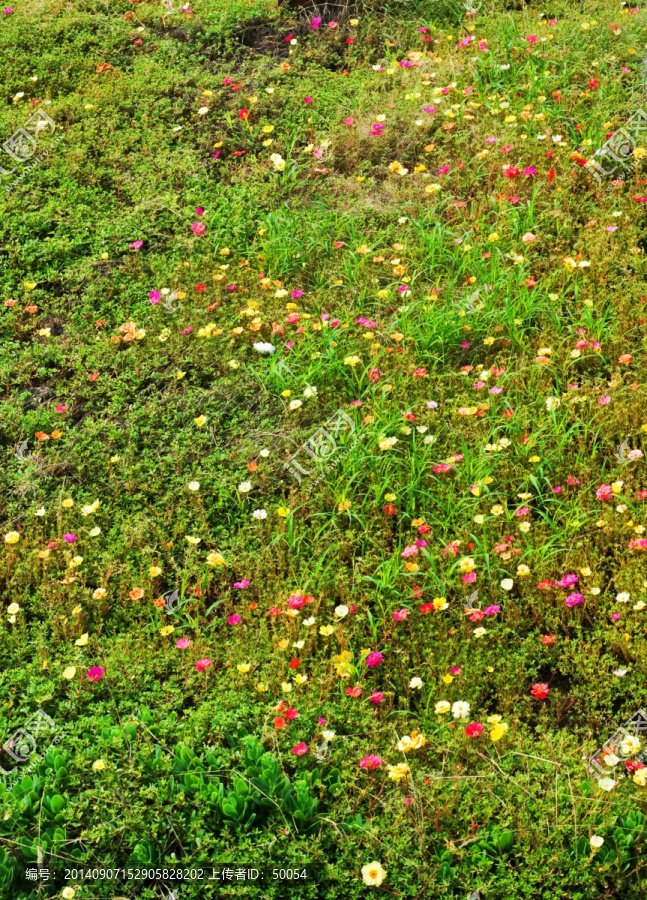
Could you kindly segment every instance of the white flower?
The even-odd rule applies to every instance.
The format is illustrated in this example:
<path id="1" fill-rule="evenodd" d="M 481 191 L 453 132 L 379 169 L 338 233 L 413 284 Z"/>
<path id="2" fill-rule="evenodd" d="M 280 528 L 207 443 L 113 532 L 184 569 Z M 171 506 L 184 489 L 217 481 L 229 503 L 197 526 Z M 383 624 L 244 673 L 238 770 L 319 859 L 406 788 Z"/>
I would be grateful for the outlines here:
<path id="1" fill-rule="evenodd" d="M 243 482 L 238 485 L 238 491 L 242 493 L 247 493 L 251 490 L 252 486 L 250 482 Z"/>
<path id="2" fill-rule="evenodd" d="M 205 115 L 209 112 L 209 108 L 207 107 L 200 107 L 197 114 L 202 116 Z"/>
<path id="3" fill-rule="evenodd" d="M 286 163 L 280 154 L 276 153 L 270 155 L 270 159 L 272 160 L 274 167 L 276 171 L 282 171 L 285 169 Z"/>
<path id="4" fill-rule="evenodd" d="M 421 678 L 417 677 L 413 677 L 410 681 L 409 686 L 412 689 L 418 689 L 423 686 L 423 682 Z"/>
<path id="5" fill-rule="evenodd" d="M 290 411 L 294 411 L 301 407 L 302 405 L 302 401 L 300 400 L 295 399 L 290 402 L 289 407 Z"/>
<path id="6" fill-rule="evenodd" d="M 327 730 L 322 732 L 322 737 L 327 741 L 332 741 L 335 736 L 335 731 L 331 730 Z"/>
<path id="7" fill-rule="evenodd" d="M 265 509 L 258 509 L 253 512 L 253 517 L 258 520 L 263 520 L 267 518 L 267 513 Z"/>
<path id="8" fill-rule="evenodd" d="M 310 627 L 315 624 L 315 618 L 316 617 L 312 616 L 308 618 L 303 620 L 302 624 L 306 627 Z"/>
<path id="9" fill-rule="evenodd" d="M 621 592 L 616 595 L 616 599 L 618 602 L 625 603 L 629 601 L 630 597 L 630 593 L 628 592 Z"/>
<path id="10" fill-rule="evenodd" d="M 194 492 L 199 490 L 200 488 L 200 483 L 196 481 L 190 481 L 188 485 L 189 490 Z"/>
<path id="11" fill-rule="evenodd" d="M 641 744 L 637 737 L 629 735 L 624 739 L 620 745 L 620 751 L 625 758 L 636 755 L 641 750 Z"/>
<path id="12" fill-rule="evenodd" d="M 361 870 L 364 883 L 370 886 L 380 886 L 387 874 L 379 862 L 372 862 L 363 866 Z"/>
<path id="13" fill-rule="evenodd" d="M 307 400 L 313 397 L 316 397 L 318 392 L 316 387 L 308 386 L 304 391 L 304 396 Z"/>
<path id="14" fill-rule="evenodd" d="M 598 780 L 598 787 L 603 790 L 609 792 L 616 786 L 616 782 L 610 777 L 606 777 Z"/>
<path id="15" fill-rule="evenodd" d="M 259 454 L 262 458 L 266 458 L 270 455 L 270 451 L 266 449 L 262 449 Z"/>
<path id="16" fill-rule="evenodd" d="M 508 578 L 501 580 L 500 586 L 504 589 L 504 590 L 509 591 L 513 588 L 514 583 L 512 579 Z"/>
<path id="17" fill-rule="evenodd" d="M 474 636 L 478 638 L 484 636 L 487 632 L 485 628 L 481 627 L 477 627 L 473 632 Z"/>
<path id="18" fill-rule="evenodd" d="M 601 847 L 604 842 L 604 838 L 600 836 L 596 835 L 592 835 L 590 838 L 590 844 L 593 849 L 597 849 Z"/>
<path id="19" fill-rule="evenodd" d="M 253 348 L 258 352 L 265 355 L 270 355 L 274 353 L 276 349 L 272 343 L 266 342 L 258 342 L 253 344 Z"/>
<path id="20" fill-rule="evenodd" d="M 468 718 L 470 711 L 470 704 L 464 701 L 456 701 L 452 706 L 452 716 L 457 720 L 465 719 Z"/>
<path id="21" fill-rule="evenodd" d="M 46 513 L 46 511 L 44 507 L 40 507 L 36 512 L 36 515 L 40 517 L 44 516 Z"/>
<path id="22" fill-rule="evenodd" d="M 556 409 L 560 406 L 561 402 L 559 398 L 555 397 L 548 397 L 545 402 L 546 404 L 546 409 L 549 411 Z"/>
<path id="23" fill-rule="evenodd" d="M 335 615 L 339 618 L 343 618 L 347 615 L 349 611 L 348 607 L 342 604 L 336 607 L 334 611 Z"/>

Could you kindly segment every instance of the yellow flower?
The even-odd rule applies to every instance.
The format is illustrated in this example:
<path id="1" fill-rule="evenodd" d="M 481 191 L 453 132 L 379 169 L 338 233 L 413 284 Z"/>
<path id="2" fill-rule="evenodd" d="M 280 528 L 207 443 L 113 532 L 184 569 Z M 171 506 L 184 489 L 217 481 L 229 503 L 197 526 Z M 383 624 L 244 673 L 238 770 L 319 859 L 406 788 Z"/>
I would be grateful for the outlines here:
<path id="1" fill-rule="evenodd" d="M 384 451 L 391 449 L 398 441 L 398 439 L 394 437 L 390 437 L 382 436 L 378 441 L 378 445 L 381 450 Z"/>
<path id="2" fill-rule="evenodd" d="M 65 887 L 62 892 L 62 897 L 66 900 L 71 900 L 75 897 L 75 893 L 76 893 L 74 889 L 70 887 Z"/>
<path id="3" fill-rule="evenodd" d="M 107 592 L 105 588 L 99 588 L 95 589 L 92 595 L 93 599 L 101 599 L 105 596 Z"/>
<path id="4" fill-rule="evenodd" d="M 5 535 L 5 542 L 9 544 L 14 544 L 18 542 L 20 538 L 19 532 L 10 532 Z"/>
<path id="5" fill-rule="evenodd" d="M 285 693 L 290 693 L 292 690 L 292 684 L 289 682 L 282 682 L 281 687 L 282 691 Z"/>
<path id="6" fill-rule="evenodd" d="M 89 637 L 89 633 L 84 633 L 80 638 L 75 641 L 75 645 L 78 646 L 82 647 L 87 645 Z"/>
<path id="7" fill-rule="evenodd" d="M 73 679 L 76 674 L 76 669 L 73 665 L 65 668 L 62 674 L 62 677 L 69 680 Z"/>
<path id="8" fill-rule="evenodd" d="M 105 762 L 101 759 L 97 759 L 94 763 L 93 762 L 92 769 L 96 771 L 101 771 L 105 770 L 106 766 Z"/>
<path id="9" fill-rule="evenodd" d="M 201 415 L 193 420 L 198 427 L 202 427 L 206 422 L 207 421 L 204 415 Z"/>
<path id="10" fill-rule="evenodd" d="M 490 733 L 491 739 L 496 742 L 500 740 L 504 736 L 508 730 L 509 726 L 505 722 L 500 722 L 495 725 Z"/>
<path id="11" fill-rule="evenodd" d="M 257 692 L 262 693 L 267 692 L 269 688 L 266 684 L 265 684 L 261 682 L 257 683 L 256 688 Z"/>
<path id="12" fill-rule="evenodd" d="M 339 503 L 337 507 L 337 511 L 341 513 L 350 509 L 352 505 L 351 500 L 345 499 Z"/>
<path id="13" fill-rule="evenodd" d="M 167 636 L 171 634 L 175 629 L 175 627 L 171 625 L 167 625 L 160 629 L 160 634 L 163 636 Z"/>
<path id="14" fill-rule="evenodd" d="M 440 611 L 448 608 L 448 603 L 445 597 L 437 597 L 432 601 L 435 609 Z"/>
<path id="15" fill-rule="evenodd" d="M 330 625 L 325 625 L 320 627 L 319 632 L 322 636 L 329 636 L 334 633 L 334 626 Z"/>
<path id="16" fill-rule="evenodd" d="M 455 677 L 450 674 L 447 674 L 443 676 L 443 682 L 448 685 L 452 683 Z"/>
<path id="17" fill-rule="evenodd" d="M 405 763 L 400 763 L 395 765 L 387 765 L 387 769 L 391 780 L 398 782 L 405 778 L 410 772 L 409 766 Z"/>
<path id="18" fill-rule="evenodd" d="M 386 872 L 379 862 L 372 862 L 363 866 L 361 870 L 364 883 L 369 886 L 380 886 L 386 876 Z"/>
<path id="19" fill-rule="evenodd" d="M 246 674 L 250 671 L 251 667 L 251 664 L 247 663 L 239 663 L 241 664 L 237 664 L 237 669 L 240 674 Z"/>
<path id="20" fill-rule="evenodd" d="M 69 498 L 66 499 L 62 501 L 62 506 L 65 508 L 71 508 L 74 504 L 74 503 L 73 499 Z"/>
<path id="21" fill-rule="evenodd" d="M 149 576 L 151 577 L 155 577 L 159 576 L 162 572 L 161 568 L 157 566 L 150 566 L 148 572 Z"/>
<path id="22" fill-rule="evenodd" d="M 206 560 L 208 564 L 215 566 L 220 566 L 226 564 L 224 557 L 217 551 L 212 551 L 208 553 Z"/>
<path id="23" fill-rule="evenodd" d="M 349 356 L 344 359 L 344 364 L 354 367 L 361 362 L 360 357 L 356 356 Z"/>
<path id="24" fill-rule="evenodd" d="M 290 512 L 291 511 L 287 508 L 282 506 L 278 509 L 277 513 L 280 517 L 285 518 L 289 516 Z"/>

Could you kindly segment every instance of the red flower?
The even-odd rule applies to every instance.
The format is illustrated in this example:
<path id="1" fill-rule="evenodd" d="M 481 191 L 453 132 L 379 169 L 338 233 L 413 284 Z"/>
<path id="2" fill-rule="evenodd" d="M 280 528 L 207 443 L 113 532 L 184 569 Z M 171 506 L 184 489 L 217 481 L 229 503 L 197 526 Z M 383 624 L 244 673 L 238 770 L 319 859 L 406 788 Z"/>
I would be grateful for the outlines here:
<path id="1" fill-rule="evenodd" d="M 432 527 L 427 524 L 423 524 L 418 527 L 418 532 L 422 535 L 430 533 Z"/>
<path id="2" fill-rule="evenodd" d="M 295 658 L 295 659 L 291 660 L 289 664 L 291 668 L 295 669 L 299 668 L 300 664 L 299 660 Z"/>
<path id="3" fill-rule="evenodd" d="M 287 724 L 284 718 L 280 716 L 276 716 L 273 721 L 274 727 L 278 730 L 283 729 Z"/>
<path id="4" fill-rule="evenodd" d="M 419 612 L 423 615 L 427 614 L 435 609 L 433 602 L 428 602 L 423 604 L 419 608 Z"/>
<path id="5" fill-rule="evenodd" d="M 395 505 L 391 503 L 389 503 L 384 506 L 384 514 L 387 515 L 396 515 L 397 513 L 397 509 Z"/>
<path id="6" fill-rule="evenodd" d="M 515 166 L 509 166 L 505 168 L 504 173 L 505 177 L 512 178 L 516 178 L 519 174 L 519 169 Z"/>
<path id="7" fill-rule="evenodd" d="M 592 78 L 588 83 L 588 87 L 592 89 L 598 88 L 599 84 L 599 80 L 596 78 Z"/>
<path id="8" fill-rule="evenodd" d="M 249 109 L 245 108 L 244 108 L 240 110 L 239 111 L 238 115 L 240 120 L 245 121 L 249 118 L 250 113 Z"/>
<path id="9" fill-rule="evenodd" d="M 206 289 L 206 285 L 204 284 L 199 284 L 195 286 L 195 290 L 200 291 L 205 291 Z"/>
<path id="10" fill-rule="evenodd" d="M 537 700 L 541 700 L 546 698 L 549 694 L 549 689 L 547 684 L 543 683 L 535 683 L 532 688 L 530 692 Z"/>
<path id="11" fill-rule="evenodd" d="M 290 708 L 285 711 L 285 716 L 288 720 L 292 720 L 296 719 L 299 715 L 298 711 L 294 708 Z"/>
<path id="12" fill-rule="evenodd" d="M 542 639 L 542 644 L 546 646 L 549 646 L 555 643 L 556 639 L 556 635 L 543 635 L 541 641 Z"/>
<path id="13" fill-rule="evenodd" d="M 465 730 L 467 736 L 472 738 L 477 737 L 482 733 L 484 729 L 482 724 L 478 723 L 472 723 L 467 726 Z"/>
<path id="14" fill-rule="evenodd" d="M 551 169 L 549 169 L 547 175 L 547 182 L 551 184 L 554 180 L 556 176 L 555 170 Z"/>

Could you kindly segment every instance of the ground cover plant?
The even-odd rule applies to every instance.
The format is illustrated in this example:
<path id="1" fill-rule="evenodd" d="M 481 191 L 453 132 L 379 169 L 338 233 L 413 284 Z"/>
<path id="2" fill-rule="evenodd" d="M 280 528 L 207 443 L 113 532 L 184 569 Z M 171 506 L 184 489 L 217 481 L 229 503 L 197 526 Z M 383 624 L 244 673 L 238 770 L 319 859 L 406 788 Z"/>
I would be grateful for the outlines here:
<path id="1" fill-rule="evenodd" d="M 6 897 L 180 897 L 635 898 L 644 896 L 645 766 L 642 726 L 617 730 L 647 703 L 647 615 L 645 283 L 646 13 L 625 3 L 420 0 L 326 3 L 220 0 L 19 1 L 1 15 L 0 449 L 0 686 L 0 892 Z M 200 863 L 234 867 L 229 881 L 176 883 L 163 872 Z M 87 876 L 105 869 L 159 871 L 150 878 Z M 263 869 L 265 880 L 236 877 L 236 867 Z"/>

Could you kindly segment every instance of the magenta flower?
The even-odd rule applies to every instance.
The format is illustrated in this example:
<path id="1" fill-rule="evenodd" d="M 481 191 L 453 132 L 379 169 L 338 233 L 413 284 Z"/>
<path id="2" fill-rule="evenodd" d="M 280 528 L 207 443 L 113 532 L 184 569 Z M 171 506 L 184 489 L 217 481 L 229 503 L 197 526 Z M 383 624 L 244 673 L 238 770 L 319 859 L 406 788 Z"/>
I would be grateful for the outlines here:
<path id="1" fill-rule="evenodd" d="M 136 250 L 140 249 L 143 245 L 143 241 L 135 241 L 130 245 L 130 249 Z"/>
<path id="2" fill-rule="evenodd" d="M 348 117 L 343 120 L 345 125 L 348 127 L 352 127 L 354 125 L 355 121 L 353 117 Z"/>
<path id="3" fill-rule="evenodd" d="M 71 533 L 67 533 L 63 536 L 63 540 L 70 544 L 74 543 L 77 539 L 76 535 Z"/>
<path id="4" fill-rule="evenodd" d="M 100 681 L 104 674 L 105 670 L 98 666 L 90 668 L 86 674 L 86 678 L 91 681 L 96 682 Z"/>
<path id="5" fill-rule="evenodd" d="M 537 173 L 537 169 L 533 166 L 527 166 L 523 171 L 523 175 L 533 177 L 538 174 Z"/>
<path id="6" fill-rule="evenodd" d="M 149 300 L 151 304 L 155 304 L 161 301 L 161 295 L 159 291 L 156 290 L 149 292 Z"/>
<path id="7" fill-rule="evenodd" d="M 241 623 L 242 621 L 241 617 L 237 614 L 232 614 L 234 615 L 229 616 L 227 620 L 228 624 L 233 625 L 237 625 Z"/>
<path id="8" fill-rule="evenodd" d="M 247 588 L 250 583 L 250 579 L 244 579 L 235 583 L 234 582 L 233 587 L 240 590 Z"/>
<path id="9" fill-rule="evenodd" d="M 293 747 L 291 752 L 297 756 L 301 756 L 305 755 L 308 751 L 308 747 L 306 743 L 300 742 Z"/>
<path id="10" fill-rule="evenodd" d="M 186 638 L 181 638 L 177 640 L 175 645 L 177 649 L 187 649 L 192 643 L 190 639 Z"/>
<path id="11" fill-rule="evenodd" d="M 321 24 L 322 20 L 320 17 L 314 17 L 311 21 L 310 28 L 313 30 L 317 30 Z"/>
<path id="12" fill-rule="evenodd" d="M 199 222 L 192 223 L 191 229 L 196 236 L 202 235 L 206 231 L 206 227 L 203 223 Z"/>
<path id="13" fill-rule="evenodd" d="M 385 696 L 382 692 L 378 691 L 373 691 L 370 696 L 370 702 L 374 704 L 374 705 L 378 705 L 385 700 Z"/>
<path id="14" fill-rule="evenodd" d="M 383 660 L 383 655 L 379 652 L 370 652 L 366 659 L 366 665 L 371 668 L 375 667 L 381 664 Z"/>
<path id="15" fill-rule="evenodd" d="M 202 658 L 195 663 L 195 667 L 198 672 L 203 672 L 212 665 L 212 661 L 208 658 Z"/>
<path id="16" fill-rule="evenodd" d="M 580 593 L 574 593 L 569 595 L 566 599 L 566 605 L 570 608 L 584 601 L 584 596 Z"/>
<path id="17" fill-rule="evenodd" d="M 406 620 L 409 614 L 409 610 L 405 608 L 401 609 L 401 610 L 393 612 L 393 618 L 395 622 L 400 622 Z"/>
<path id="18" fill-rule="evenodd" d="M 362 769 L 367 770 L 372 770 L 381 766 L 382 764 L 382 759 L 378 756 L 374 754 L 371 754 L 366 756 L 361 760 L 359 764 Z"/>
<path id="19" fill-rule="evenodd" d="M 303 99 L 306 104 L 310 104 L 313 102 L 313 98 L 311 97 L 307 97 Z"/>
<path id="20" fill-rule="evenodd" d="M 203 215 L 204 211 L 203 208 L 199 207 L 198 206 L 195 210 L 196 215 L 200 216 Z"/>

